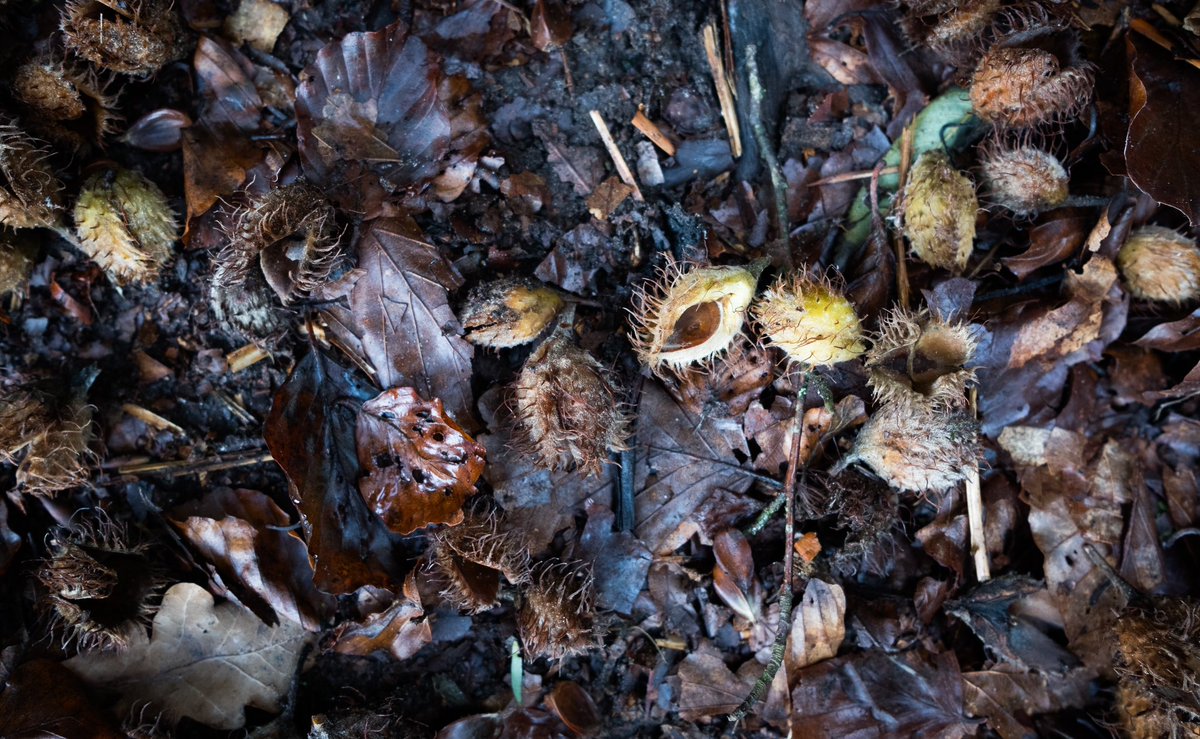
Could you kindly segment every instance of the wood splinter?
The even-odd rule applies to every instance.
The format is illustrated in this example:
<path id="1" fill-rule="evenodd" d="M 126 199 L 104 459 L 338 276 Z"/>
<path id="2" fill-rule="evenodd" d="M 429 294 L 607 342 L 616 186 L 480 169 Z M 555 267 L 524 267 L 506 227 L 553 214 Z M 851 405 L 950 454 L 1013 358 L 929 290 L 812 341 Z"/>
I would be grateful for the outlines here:
<path id="1" fill-rule="evenodd" d="M 632 173 L 626 161 L 617 146 L 604 119 L 597 110 L 591 110 L 590 115 L 597 130 L 606 148 L 616 167 L 619 176 L 622 181 L 633 189 L 633 197 L 640 202 L 644 202 L 644 198 Z"/>

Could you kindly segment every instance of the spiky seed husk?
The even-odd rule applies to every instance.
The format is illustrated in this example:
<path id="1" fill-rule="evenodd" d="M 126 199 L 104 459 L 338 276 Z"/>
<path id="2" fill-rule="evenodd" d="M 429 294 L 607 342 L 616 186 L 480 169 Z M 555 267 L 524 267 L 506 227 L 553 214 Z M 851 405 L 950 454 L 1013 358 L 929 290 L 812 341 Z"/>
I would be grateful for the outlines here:
<path id="1" fill-rule="evenodd" d="M 584 562 L 565 562 L 550 559 L 533 567 L 530 583 L 524 588 L 517 618 L 521 640 L 529 654 L 554 660 L 584 652 L 596 646 L 596 600 L 594 579 L 590 568 Z"/>
<path id="2" fill-rule="evenodd" d="M 60 23 L 65 45 L 76 54 L 104 69 L 124 74 L 145 76 L 153 73 L 169 62 L 181 57 L 185 50 L 183 29 L 172 3 L 167 0 L 134 0 L 118 3 L 89 0 L 71 0 L 62 9 Z"/>
<path id="3" fill-rule="evenodd" d="M 1054 155 L 1032 146 L 1025 145 L 1013 147 L 987 147 L 980 164 L 980 174 L 982 187 L 989 201 L 1012 212 L 1019 217 L 1032 217 L 1043 211 L 1061 206 L 1069 196 L 1069 176 L 1062 164 Z"/>
<path id="4" fill-rule="evenodd" d="M 981 52 L 980 43 L 989 36 L 988 32 L 1001 8 L 1001 0 L 978 0 L 970 3 L 910 3 L 911 11 L 904 19 L 903 26 L 909 38 L 914 44 L 926 46 L 939 55 L 955 63 L 968 63 Z"/>
<path id="5" fill-rule="evenodd" d="M 79 195 L 74 210 L 76 233 L 80 248 L 103 269 L 116 284 L 123 285 L 133 282 L 148 283 L 156 279 L 162 268 L 173 256 L 172 246 L 177 238 L 177 222 L 168 201 L 157 185 L 133 170 L 119 168 L 97 172 L 89 177 Z"/>
<path id="6" fill-rule="evenodd" d="M 92 427 L 93 406 L 72 399 L 52 415 L 50 423 L 31 439 L 26 453 L 17 470 L 16 481 L 22 491 L 35 495 L 48 495 L 78 487 L 86 483 L 89 477 L 89 464 L 96 456 L 89 446 L 93 436 Z"/>
<path id="7" fill-rule="evenodd" d="M 49 555 L 37 572 L 37 579 L 45 589 L 42 605 L 50 614 L 53 630 L 60 632 L 65 646 L 73 643 L 82 651 L 122 649 L 137 631 L 145 630 L 157 608 L 162 578 L 146 544 L 134 543 L 125 527 L 102 515 L 95 515 L 76 522 L 68 528 L 58 528 L 48 541 Z"/>
<path id="8" fill-rule="evenodd" d="M 509 527 L 499 513 L 493 511 L 488 513 L 471 513 L 457 526 L 443 528 L 432 535 L 431 563 L 448 584 L 441 594 L 450 604 L 466 612 L 477 613 L 491 609 L 499 602 L 500 576 L 504 577 L 512 585 L 522 585 L 529 581 L 531 574 L 529 547 L 520 534 Z"/>
<path id="9" fill-rule="evenodd" d="M 939 149 L 923 153 L 914 163 L 905 189 L 904 206 L 904 230 L 916 255 L 927 264 L 959 273 L 966 267 L 972 250 L 975 236 L 975 220 L 979 207 L 974 188 L 969 178 L 954 168 L 946 154 Z"/>
<path id="10" fill-rule="evenodd" d="M 290 314 L 278 301 L 262 273 L 256 251 L 244 248 L 240 241 L 233 240 L 216 255 L 213 273 L 209 288 L 209 302 L 214 318 L 228 329 L 247 336 L 271 342 L 275 341 L 285 332 Z"/>
<path id="11" fill-rule="evenodd" d="M 778 347 L 794 362 L 808 367 L 825 367 L 854 359 L 864 352 L 861 323 L 853 306 L 845 296 L 828 282 L 811 278 L 803 273 L 780 277 L 756 302 L 753 309 L 755 318 L 772 344 Z"/>
<path id="12" fill-rule="evenodd" d="M 964 480 L 970 465 L 976 464 L 976 446 L 977 424 L 967 416 L 930 408 L 922 403 L 895 401 L 883 405 L 874 412 L 860 431 L 851 454 L 844 459 L 840 466 L 855 462 L 864 464 L 892 487 L 902 492 L 931 493 L 945 492 Z"/>
<path id="13" fill-rule="evenodd" d="M 0 461 L 9 464 L 17 464 L 23 451 L 52 424 L 52 416 L 43 397 L 39 394 L 25 388 L 15 388 L 0 398 Z"/>
<path id="14" fill-rule="evenodd" d="M 1118 677 L 1117 709 L 1123 725 L 1131 737 L 1200 736 L 1200 649 L 1196 646 L 1200 635 L 1200 608 L 1187 600 L 1156 599 L 1152 606 L 1131 608 L 1114 621 L 1118 648 L 1116 670 Z"/>
<path id="15" fill-rule="evenodd" d="M 45 227 L 57 224 L 62 207 L 61 196 L 62 185 L 48 163 L 47 154 L 43 146 L 13 123 L 0 121 L 0 223 L 16 229 Z"/>
<path id="16" fill-rule="evenodd" d="M 513 409 L 520 441 L 542 466 L 548 469 L 579 469 L 591 475 L 601 472 L 610 452 L 624 449 L 628 431 L 628 422 L 619 402 L 619 397 L 602 365 L 563 333 L 547 339 L 530 354 L 513 386 Z"/>
<path id="17" fill-rule="evenodd" d="M 534 279 L 521 276 L 510 276 L 479 285 L 471 289 L 461 311 L 460 319 L 467 339 L 475 344 L 491 348 L 506 348 L 521 345 L 534 340 L 553 322 L 565 304 L 561 296 L 553 289 Z"/>
<path id="18" fill-rule="evenodd" d="M 702 267 L 671 261 L 660 270 L 656 279 L 639 286 L 634 292 L 631 310 L 632 342 L 641 362 L 656 374 L 664 376 L 673 371 L 677 372 L 693 364 L 709 362 L 728 349 L 739 334 L 757 285 L 758 273 L 742 267 Z"/>
<path id="19" fill-rule="evenodd" d="M 33 270 L 37 245 L 7 234 L 0 234 L 0 295 L 23 290 Z"/>
<path id="20" fill-rule="evenodd" d="M 898 310 L 882 317 L 865 362 L 869 372 L 867 380 L 880 404 L 902 401 L 948 411 L 964 407 L 966 387 L 975 379 L 975 370 L 969 366 L 973 361 L 978 342 L 974 332 L 968 324 L 947 322 L 929 313 Z"/>
<path id="21" fill-rule="evenodd" d="M 29 60 L 17 68 L 13 75 L 12 86 L 15 97 L 38 113 L 58 121 L 74 120 L 83 116 L 87 110 L 79 90 L 64 64 L 58 60 L 40 55 Z"/>
<path id="22" fill-rule="evenodd" d="M 1002 128 L 1027 128 L 1074 119 L 1085 109 L 1091 99 L 1093 88 L 1093 68 L 1087 63 L 1064 64 L 1054 53 L 1043 49 L 995 46 L 984 55 L 974 73 L 970 91 L 970 98 L 975 112 L 982 120 Z"/>
<path id="23" fill-rule="evenodd" d="M 29 60 L 19 67 L 14 75 L 13 85 L 14 95 L 33 113 L 26 122 L 47 139 L 79 151 L 85 150 L 92 144 L 102 145 L 105 137 L 113 133 L 120 118 L 116 111 L 117 96 L 108 94 L 108 85 L 91 69 L 84 69 L 54 56 L 40 55 Z"/>
<path id="24" fill-rule="evenodd" d="M 1196 241 L 1170 229 L 1158 226 L 1143 226 L 1131 232 L 1117 256 L 1117 264 L 1132 295 L 1141 299 L 1176 304 L 1180 304 L 1200 298 L 1200 253 Z"/>

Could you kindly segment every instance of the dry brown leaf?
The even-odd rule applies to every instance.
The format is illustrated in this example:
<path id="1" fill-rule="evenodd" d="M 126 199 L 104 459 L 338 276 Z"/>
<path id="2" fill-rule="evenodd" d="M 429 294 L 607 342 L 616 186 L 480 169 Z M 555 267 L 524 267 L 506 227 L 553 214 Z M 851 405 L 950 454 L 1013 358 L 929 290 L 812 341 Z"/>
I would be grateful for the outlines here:
<path id="1" fill-rule="evenodd" d="M 1112 261 L 1101 257 L 1094 257 L 1085 267 L 1081 275 L 1069 274 L 1066 286 L 1071 299 L 1064 305 L 1030 321 L 1023 326 L 1013 346 L 1009 363 L 1012 368 L 1020 367 L 1035 358 L 1044 360 L 1068 356 L 1100 337 L 1103 315 L 1102 306 L 1117 281 L 1117 273 Z"/>
<path id="2" fill-rule="evenodd" d="M 128 649 L 118 652 L 91 652 L 69 659 L 63 664 L 93 686 L 114 690 L 121 695 L 120 712 L 125 713 L 135 704 L 148 704 L 174 718 L 188 717 L 215 729 L 236 730 L 245 724 L 244 707 L 250 706 L 269 712 L 277 712 L 295 677 L 300 655 L 312 637 L 301 627 L 287 621 L 270 628 L 246 609 L 228 602 L 215 607 L 213 596 L 198 585 L 180 582 L 165 593 L 160 610 L 153 620 L 153 637 L 147 637 L 142 631 L 132 638 Z"/>
<path id="3" fill-rule="evenodd" d="M 688 721 L 694 721 L 701 718 L 728 714 L 738 707 L 746 696 L 753 682 L 753 677 L 735 675 L 724 663 L 718 654 L 703 649 L 690 653 L 677 668 L 680 687 L 678 710 L 681 718 Z M 755 662 L 754 669 L 761 669 Z"/>
<path id="4" fill-rule="evenodd" d="M 415 573 L 410 573 L 404 587 L 404 593 L 398 597 L 384 610 L 369 614 L 361 623 L 343 622 L 333 632 L 332 650 L 339 653 L 368 657 L 377 652 L 389 653 L 398 660 L 405 660 L 411 657 L 432 640 L 431 625 L 425 614 L 416 591 Z"/>
<path id="5" fill-rule="evenodd" d="M 475 484 L 485 467 L 485 451 L 445 412 L 441 400 L 425 401 L 411 388 L 398 388 L 386 391 L 364 404 L 359 414 L 356 438 L 359 461 L 365 476 L 359 481 L 359 488 L 370 509 L 395 533 L 406 534 L 433 524 L 457 524 L 463 520 L 462 504 L 475 492 Z"/>
<path id="6" fill-rule="evenodd" d="M 45 739 L 120 739 L 126 736 L 107 713 L 91 703 L 82 681 L 60 663 L 45 659 L 36 659 L 20 665 L 7 679 L 4 690 L 0 695 L 0 736 Z"/>
<path id="7" fill-rule="evenodd" d="M 808 582 L 804 594 L 794 611 L 785 660 L 789 676 L 796 676 L 800 669 L 835 656 L 845 637 L 846 598 L 841 585 L 813 579 Z"/>
<path id="8" fill-rule="evenodd" d="M 1089 701 L 1091 691 L 1090 685 L 1095 673 L 1085 668 L 1080 668 L 1063 675 L 1051 675 L 1002 666 L 993 669 L 963 674 L 964 705 L 969 715 L 987 719 L 988 725 L 1004 739 L 1023 739 L 1036 733 L 1029 716 L 1072 708 L 1081 708 Z"/>

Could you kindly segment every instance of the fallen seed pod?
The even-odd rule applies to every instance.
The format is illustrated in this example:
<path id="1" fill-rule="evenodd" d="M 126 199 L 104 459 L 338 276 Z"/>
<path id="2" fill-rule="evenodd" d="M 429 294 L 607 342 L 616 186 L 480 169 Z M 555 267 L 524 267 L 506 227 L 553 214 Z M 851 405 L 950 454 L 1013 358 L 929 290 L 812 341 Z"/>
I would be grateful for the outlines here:
<path id="1" fill-rule="evenodd" d="M 866 355 L 865 365 L 869 371 L 868 384 L 872 387 L 877 402 L 884 404 L 900 401 L 949 411 L 964 406 L 966 388 L 975 379 L 975 371 L 968 366 L 973 361 L 978 342 L 970 326 L 960 323 L 948 323 L 930 314 L 907 311 L 895 311 L 881 318 L 878 330 Z"/>
<path id="2" fill-rule="evenodd" d="M 967 177 L 953 167 L 945 153 L 940 150 L 931 150 L 921 155 L 914 163 L 904 193 L 904 230 L 916 255 L 928 264 L 958 273 L 965 269 L 973 247 L 975 232 L 975 219 L 979 208 L 973 185 Z"/>
<path id="3" fill-rule="evenodd" d="M 976 464 L 976 444 L 977 424 L 967 416 L 932 409 L 921 403 L 898 401 L 884 404 L 875 411 L 860 431 L 852 451 L 837 467 L 835 471 L 855 462 L 865 465 L 893 488 L 903 492 L 928 493 L 945 492 L 964 480 L 970 466 Z"/>
<path id="4" fill-rule="evenodd" d="M 10 232 L 0 234 L 0 295 L 21 291 L 25 288 L 34 266 L 37 249 L 36 244 L 25 240 Z"/>
<path id="5" fill-rule="evenodd" d="M 555 290 L 532 278 L 516 276 L 502 278 L 472 288 L 462 308 L 460 319 L 467 339 L 475 344 L 491 348 L 508 348 L 533 341 L 552 323 L 565 304 L 562 298 Z"/>
<path id="6" fill-rule="evenodd" d="M 48 556 L 37 572 L 37 579 L 46 591 L 41 604 L 50 616 L 52 632 L 59 632 L 64 646 L 74 645 L 81 651 L 124 649 L 135 634 L 146 629 L 157 609 L 161 587 L 164 583 L 147 545 L 133 543 L 127 529 L 103 515 L 94 515 L 65 528 L 59 528 L 48 541 Z"/>
<path id="7" fill-rule="evenodd" d="M 1076 118 L 1090 102 L 1093 90 L 1093 69 L 1090 64 L 1076 61 L 1073 49 L 1060 55 L 1041 48 L 1001 47 L 994 47 L 985 53 L 974 73 L 969 95 L 975 112 L 982 120 L 1002 128 L 1029 128 L 1045 124 L 1058 123 Z"/>
<path id="8" fill-rule="evenodd" d="M 641 363 L 660 377 L 671 371 L 680 371 L 691 365 L 711 362 L 730 347 L 741 330 L 747 310 L 753 298 L 761 268 L 748 269 L 740 267 L 698 267 L 672 261 L 659 271 L 657 279 L 641 286 L 634 293 L 631 310 L 632 341 Z"/>
<path id="9" fill-rule="evenodd" d="M 910 11 L 903 19 L 902 26 L 910 40 L 916 45 L 928 47 L 940 56 L 956 64 L 968 63 L 983 50 L 979 46 L 987 37 L 989 31 L 1001 9 L 1001 0 L 978 0 L 970 3 L 950 3 L 916 2 L 909 3 Z"/>
<path id="10" fill-rule="evenodd" d="M 47 496 L 86 484 L 89 475 L 88 464 L 95 453 L 90 452 L 92 408 L 80 398 L 72 398 L 56 407 L 51 399 L 39 392 L 19 387 L 0 399 L 0 425 L 4 430 L 0 435 L 0 461 L 18 465 L 16 479 L 19 492 Z"/>
<path id="11" fill-rule="evenodd" d="M 172 4 L 166 0 L 72 0 L 63 7 L 60 23 L 65 45 L 73 52 L 102 68 L 123 74 L 144 76 L 152 74 L 169 62 L 181 57 L 185 51 L 183 28 Z"/>
<path id="12" fill-rule="evenodd" d="M 623 450 L 628 433 L 628 421 L 620 405 L 619 398 L 603 366 L 587 352 L 580 348 L 563 332 L 550 337 L 531 353 L 513 386 L 513 408 L 521 443 L 540 465 L 548 469 L 578 469 L 590 474 L 599 474 L 612 451 Z"/>
<path id="13" fill-rule="evenodd" d="M 1200 249 L 1194 240 L 1167 228 L 1156 226 L 1144 226 L 1131 232 L 1117 256 L 1117 264 L 1131 294 L 1139 299 L 1176 304 L 1181 304 L 1200 298 Z"/>
<path id="14" fill-rule="evenodd" d="M 1043 211 L 1061 206 L 1069 196 L 1069 175 L 1056 156 L 1032 146 L 1024 145 L 1015 147 L 984 147 L 980 167 L 981 184 L 987 201 L 1010 211 L 1020 218 L 1031 218 Z"/>
<path id="15" fill-rule="evenodd" d="M 1118 648 L 1116 671 L 1118 676 L 1117 707 L 1119 717 L 1129 736 L 1147 739 L 1171 736 L 1195 736 L 1200 734 L 1200 651 L 1196 646 L 1200 635 L 1200 610 L 1192 602 L 1171 598 L 1155 598 L 1152 603 L 1128 608 L 1114 623 Z"/>
<path id="16" fill-rule="evenodd" d="M 80 68 L 53 56 L 41 55 L 27 61 L 15 71 L 12 85 L 14 94 L 32 114 L 27 120 L 46 138 L 63 144 L 77 151 L 84 151 L 92 144 L 102 145 L 105 138 L 114 132 L 120 117 L 116 112 L 116 96 L 107 93 L 107 86 L 93 70 Z"/>
<path id="17" fill-rule="evenodd" d="M 448 586 L 441 593 L 447 602 L 465 612 L 473 614 L 489 610 L 499 603 L 500 577 L 515 585 L 522 585 L 529 581 L 531 572 L 529 548 L 519 535 L 507 529 L 504 519 L 495 511 L 485 514 L 472 513 L 459 525 L 442 529 L 432 534 L 431 564 L 446 581 Z"/>
<path id="18" fill-rule="evenodd" d="M 826 281 L 816 280 L 801 273 L 778 279 L 754 305 L 754 317 L 772 344 L 782 350 L 792 361 L 807 367 L 825 367 L 851 360 L 862 354 L 865 349 L 860 321 L 852 305 L 843 294 Z"/>
<path id="19" fill-rule="evenodd" d="M 91 175 L 85 183 L 74 208 L 75 229 L 79 248 L 103 268 L 117 286 L 133 282 L 148 283 L 156 280 L 162 268 L 173 256 L 172 246 L 178 237 L 175 215 L 161 190 L 152 182 L 137 172 L 122 168 L 104 170 Z"/>
<path id="20" fill-rule="evenodd" d="M 517 618 L 521 639 L 529 655 L 555 660 L 584 652 L 597 646 L 595 584 L 590 568 L 581 562 L 566 562 L 551 560 L 537 564 L 533 569 L 530 582 L 523 590 Z"/>
<path id="21" fill-rule="evenodd" d="M 48 154 L 41 144 L 29 136 L 12 122 L 0 122 L 0 223 L 17 229 L 47 227 L 57 223 L 62 207 L 61 197 L 62 185 L 47 161 Z"/>

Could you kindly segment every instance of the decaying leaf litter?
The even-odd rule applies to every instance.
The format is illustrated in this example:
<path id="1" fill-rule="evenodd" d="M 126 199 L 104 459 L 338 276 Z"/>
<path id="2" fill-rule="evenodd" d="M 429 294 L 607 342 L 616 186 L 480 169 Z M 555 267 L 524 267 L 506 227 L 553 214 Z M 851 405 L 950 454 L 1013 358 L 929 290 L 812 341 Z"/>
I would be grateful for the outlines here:
<path id="1" fill-rule="evenodd" d="M 346 2 L 0 2 L 9 43 L 0 55 L 0 287 L 5 288 L 0 443 L 7 497 L 0 509 L 0 734 L 16 736 L 627 736 L 1188 735 L 1200 726 L 1195 638 L 1200 262 L 1193 220 L 1200 208 L 1191 120 L 1200 85 L 1200 7 L 1166 4 L 821 0 L 817 2 Z"/>

